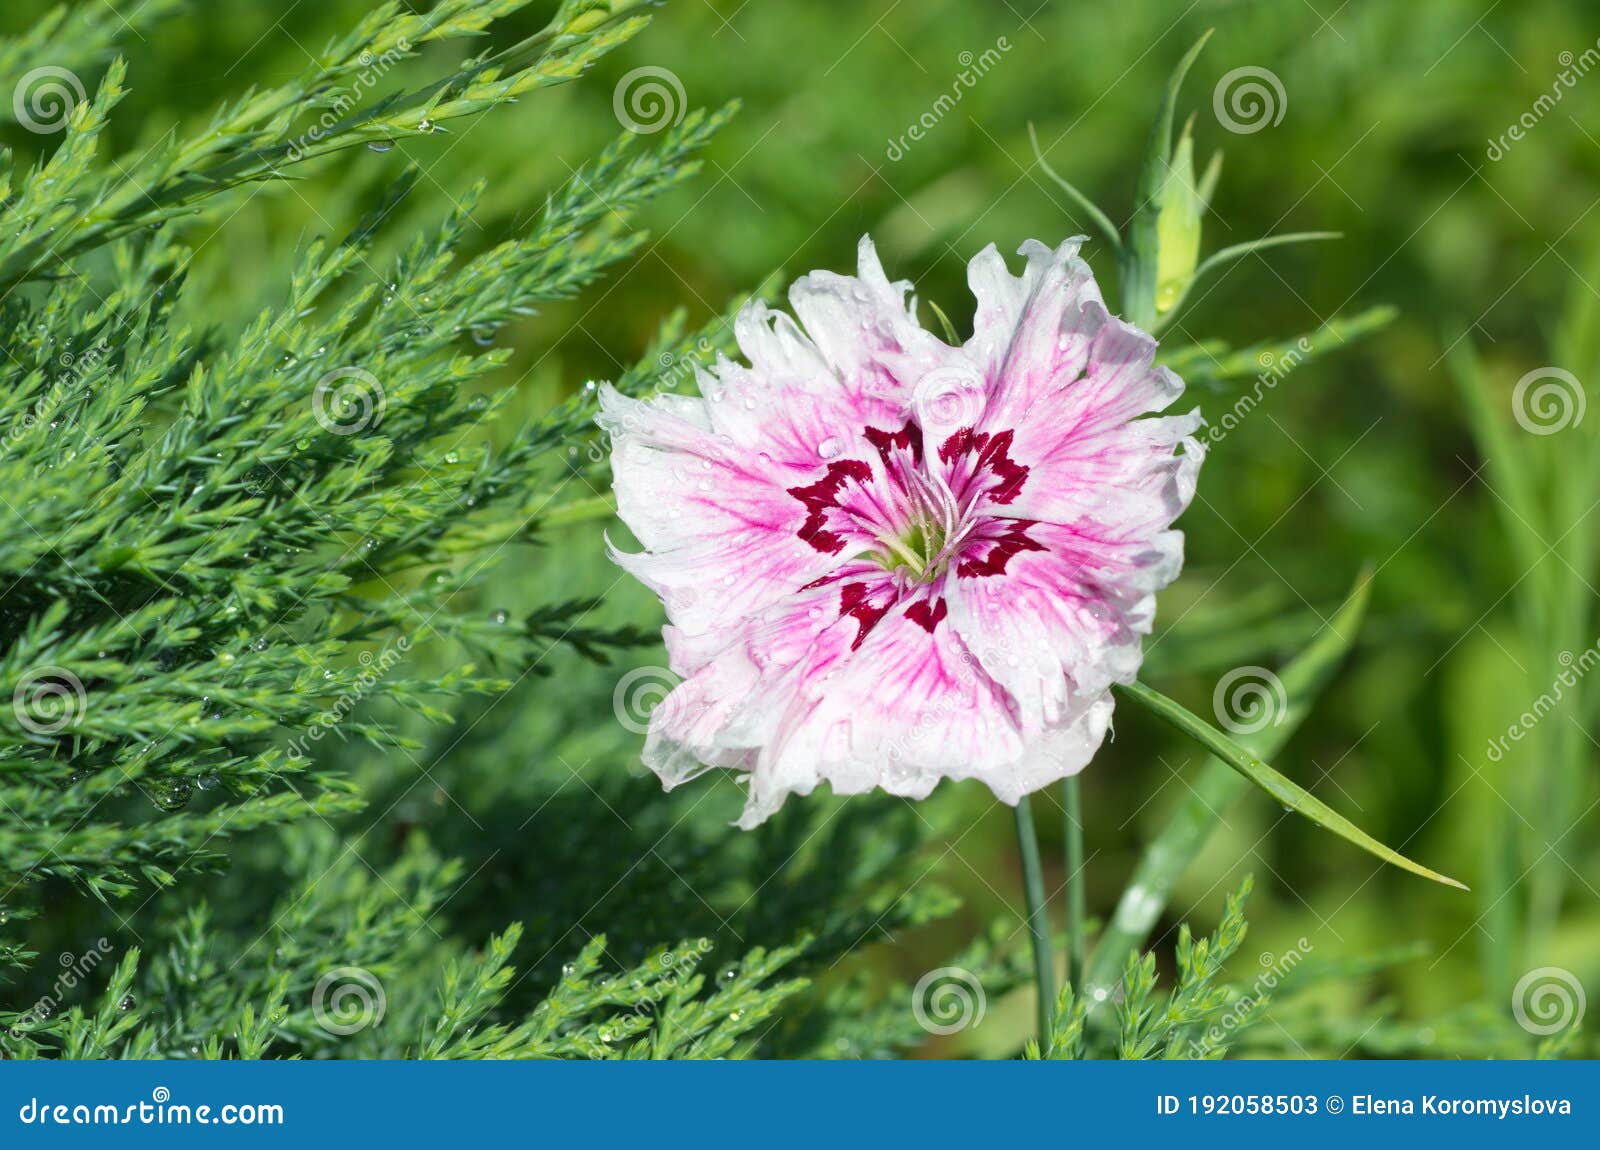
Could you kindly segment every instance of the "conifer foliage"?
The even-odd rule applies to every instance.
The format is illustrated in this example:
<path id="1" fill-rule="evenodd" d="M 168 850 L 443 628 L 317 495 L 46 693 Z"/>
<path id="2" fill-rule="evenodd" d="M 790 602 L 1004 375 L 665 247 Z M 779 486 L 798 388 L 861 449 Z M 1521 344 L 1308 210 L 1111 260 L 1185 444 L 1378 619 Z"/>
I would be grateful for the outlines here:
<path id="1" fill-rule="evenodd" d="M 658 691 L 657 668 L 617 665 L 658 643 L 659 616 L 633 609 L 600 552 L 601 522 L 613 511 L 595 425 L 597 381 L 574 380 L 554 407 L 529 408 L 496 333 L 558 301 L 580 298 L 642 251 L 639 211 L 696 176 L 702 150 L 737 109 L 685 110 L 644 132 L 619 112 L 622 133 L 552 187 L 528 188 L 515 223 L 481 209 L 482 185 L 418 227 L 412 194 L 431 174 L 406 160 L 404 148 L 572 80 L 647 26 L 645 0 L 442 0 L 378 4 L 290 79 L 237 93 L 198 127 L 124 126 L 122 104 L 140 78 L 119 52 L 203 0 L 148 0 L 127 16 L 90 1 L 62 6 L 0 45 L 0 174 L 0 1058 L 552 1058 L 889 1057 L 971 1026 L 1031 979 L 1024 924 L 1000 920 L 926 972 L 868 952 L 953 915 L 950 807 L 872 796 L 791 803 L 753 835 L 733 830 L 734 787 L 711 780 L 668 794 L 640 775 L 637 697 Z M 1246 933 L 1241 890 L 1209 939 L 1180 932 L 1170 993 L 1143 947 L 1175 879 L 1205 840 L 1183 811 L 1149 854 L 1095 956 L 1026 1053 L 1035 1057 L 1218 1057 L 1244 1042 L 1273 1051 L 1266 991 L 1220 978 Z M 321 229 L 299 240 L 291 273 L 261 292 L 271 303 L 242 323 L 221 318 L 186 288 L 199 265 L 228 259 L 231 227 L 258 196 L 295 195 L 305 173 L 349 168 L 370 149 L 391 167 L 357 207 L 306 202 Z M 696 365 L 732 349 L 733 302 L 698 329 L 668 307 L 654 339 L 610 380 L 624 396 L 687 389 Z M 1416 1034 L 1381 1018 L 1360 1027 L 1306 1006 L 1297 1031 L 1308 1042 L 1415 1050 Z M 1260 350 L 1210 343 L 1164 352 L 1168 363 L 1217 386 L 1247 373 Z M 1439 1034 L 1436 1053 L 1522 1048 L 1497 1020 L 1474 1013 Z M 1341 636 L 1286 670 L 1297 722 L 1348 645 Z M 1380 969 L 1400 954 L 1299 968 L 1289 989 Z M 1387 320 L 1385 314 L 1331 320 L 1307 354 L 1322 353 Z M 1130 249 L 1155 244 L 1158 197 L 1147 189 Z M 1201 785 L 1226 806 L 1233 776 L 1219 760 Z M 1153 327 L 1158 285 L 1135 279 Z"/>

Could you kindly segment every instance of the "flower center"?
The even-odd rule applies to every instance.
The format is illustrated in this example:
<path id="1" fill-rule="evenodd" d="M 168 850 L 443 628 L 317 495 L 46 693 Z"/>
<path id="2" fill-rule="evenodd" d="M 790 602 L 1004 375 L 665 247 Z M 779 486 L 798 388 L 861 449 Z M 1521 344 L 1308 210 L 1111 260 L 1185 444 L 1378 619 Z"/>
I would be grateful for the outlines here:
<path id="1" fill-rule="evenodd" d="M 890 572 L 903 571 L 914 581 L 933 582 L 947 569 L 961 542 L 970 532 L 974 521 L 970 504 L 957 498 L 941 475 L 916 465 L 901 472 L 906 485 L 905 517 L 898 530 L 886 529 L 875 533 L 882 550 L 873 555 L 874 560 Z"/>

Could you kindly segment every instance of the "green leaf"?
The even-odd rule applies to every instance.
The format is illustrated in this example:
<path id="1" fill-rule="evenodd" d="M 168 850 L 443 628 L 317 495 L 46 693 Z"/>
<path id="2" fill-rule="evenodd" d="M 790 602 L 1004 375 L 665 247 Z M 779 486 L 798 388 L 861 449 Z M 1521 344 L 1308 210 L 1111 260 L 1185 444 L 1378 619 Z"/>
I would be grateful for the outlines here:
<path id="1" fill-rule="evenodd" d="M 1157 225 L 1158 241 L 1156 309 L 1160 314 L 1180 305 L 1196 272 L 1201 240 L 1201 218 L 1204 208 L 1203 199 L 1196 182 L 1193 158 L 1192 115 L 1182 131 L 1168 169 L 1168 176 L 1162 193 Z"/>
<path id="2" fill-rule="evenodd" d="M 947 342 L 952 346 L 960 346 L 962 342 L 952 322 L 938 304 L 929 300 L 928 305 L 942 326 Z"/>
<path id="3" fill-rule="evenodd" d="M 1278 801 L 1385 862 L 1441 884 L 1468 890 L 1464 884 L 1420 865 L 1374 839 L 1303 788 L 1275 770 L 1229 736 L 1213 727 L 1176 702 L 1138 682 L 1115 687 L 1119 694 L 1138 703 L 1175 728 L 1207 748 Z"/>
<path id="4" fill-rule="evenodd" d="M 1158 221 L 1163 190 L 1166 186 L 1170 161 L 1173 123 L 1178 94 L 1184 79 L 1213 31 L 1208 29 L 1182 58 L 1168 79 L 1159 109 L 1149 137 L 1139 180 L 1135 209 L 1129 231 L 1129 243 L 1123 250 L 1123 308 L 1129 321 L 1146 330 L 1152 330 L 1156 319 L 1156 290 L 1159 237 Z"/>
<path id="5" fill-rule="evenodd" d="M 1186 284 L 1170 305 L 1162 311 L 1162 323 L 1169 322 L 1185 301 L 1194 285 L 1210 273 L 1251 253 L 1293 244 L 1342 238 L 1342 233 L 1323 231 L 1288 233 L 1266 237 L 1223 248 L 1200 262 Z"/>
<path id="6" fill-rule="evenodd" d="M 1176 808 L 1146 848 L 1092 956 L 1083 985 L 1092 1011 L 1105 1001 L 1094 996 L 1097 989 L 1109 990 L 1120 977 L 1126 958 L 1142 944 L 1167 904 L 1171 891 L 1204 846 L 1221 815 L 1246 791 L 1247 779 L 1218 757 L 1209 756 L 1187 798 Z M 1371 572 L 1363 569 L 1343 604 L 1304 649 L 1282 669 L 1279 678 L 1284 690 L 1285 707 L 1270 723 L 1238 737 L 1237 741 L 1262 758 L 1276 753 L 1299 727 L 1352 646 L 1370 598 Z"/>
<path id="7" fill-rule="evenodd" d="M 1074 202 L 1088 214 L 1091 220 L 1108 240 L 1114 250 L 1121 250 L 1122 239 L 1114 223 L 1088 196 L 1056 172 L 1046 160 L 1040 147 L 1034 124 L 1030 121 L 1028 127 L 1030 139 L 1036 160 L 1045 174 L 1072 198 Z"/>
<path id="8" fill-rule="evenodd" d="M 1279 381 L 1290 372 L 1317 358 L 1335 351 L 1388 326 L 1400 313 L 1390 305 L 1377 305 L 1353 315 L 1333 317 L 1314 330 L 1289 339 L 1256 343 L 1236 350 L 1219 341 L 1191 344 L 1162 352 L 1161 361 L 1184 378 L 1187 383 L 1214 386 L 1231 379 L 1254 377 L 1260 380 L 1275 378 Z"/>

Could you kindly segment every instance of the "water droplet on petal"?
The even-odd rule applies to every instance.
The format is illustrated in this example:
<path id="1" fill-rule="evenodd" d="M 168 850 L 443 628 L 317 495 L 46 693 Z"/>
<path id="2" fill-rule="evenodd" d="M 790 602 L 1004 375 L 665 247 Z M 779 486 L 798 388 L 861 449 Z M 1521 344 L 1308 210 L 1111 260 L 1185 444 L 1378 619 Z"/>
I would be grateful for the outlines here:
<path id="1" fill-rule="evenodd" d="M 817 446 L 817 453 L 821 459 L 830 459 L 838 455 L 843 447 L 837 437 L 830 437 L 820 442 Z"/>

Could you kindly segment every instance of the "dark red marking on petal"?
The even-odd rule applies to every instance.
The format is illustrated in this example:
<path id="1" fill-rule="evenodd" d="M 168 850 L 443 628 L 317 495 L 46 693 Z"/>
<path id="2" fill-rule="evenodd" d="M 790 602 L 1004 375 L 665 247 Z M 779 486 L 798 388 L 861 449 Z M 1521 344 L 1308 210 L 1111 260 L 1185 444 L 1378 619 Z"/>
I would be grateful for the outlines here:
<path id="1" fill-rule="evenodd" d="M 893 449 L 897 448 L 909 450 L 915 463 L 921 464 L 923 456 L 923 440 L 921 427 L 909 420 L 899 432 L 891 432 L 871 427 L 864 428 L 863 434 L 870 444 L 876 449 L 886 465 L 890 464 Z"/>
<path id="2" fill-rule="evenodd" d="M 960 429 L 949 436 L 939 448 L 940 458 L 947 464 L 968 453 L 974 456 L 972 464 L 974 477 L 987 469 L 995 481 L 987 490 L 987 497 L 993 504 L 1011 503 L 1021 491 L 1030 469 L 1014 461 L 1008 454 L 1015 436 L 1011 428 L 996 434 L 978 433 L 969 427 Z"/>
<path id="3" fill-rule="evenodd" d="M 934 633 L 936 626 L 948 613 L 947 603 L 942 597 L 930 601 L 926 600 L 914 603 L 906 609 L 906 617 L 921 626 L 930 634 Z"/>
<path id="4" fill-rule="evenodd" d="M 975 546 L 987 541 L 992 547 L 982 559 L 965 556 L 961 559 L 957 573 L 959 577 L 970 577 L 1003 575 L 1011 557 L 1022 551 L 1048 551 L 1045 545 L 1029 537 L 1025 532 L 1038 521 L 1021 519 L 1004 521 L 1007 525 L 1005 532 L 997 538 L 977 541 Z"/>
<path id="5" fill-rule="evenodd" d="M 790 488 L 786 491 L 807 507 L 808 516 L 797 533 L 799 538 L 820 552 L 834 554 L 844 549 L 845 539 L 835 532 L 825 530 L 827 508 L 838 506 L 837 497 L 844 483 L 850 479 L 863 484 L 871 478 L 871 467 L 860 460 L 836 460 L 829 464 L 823 478 L 811 485 Z"/>
<path id="6" fill-rule="evenodd" d="M 858 621 L 859 629 L 851 647 L 852 651 L 858 649 L 865 638 L 888 611 L 890 603 L 880 607 L 872 604 L 869 598 L 870 590 L 865 583 L 850 583 L 841 587 L 840 616 L 852 616 Z"/>

